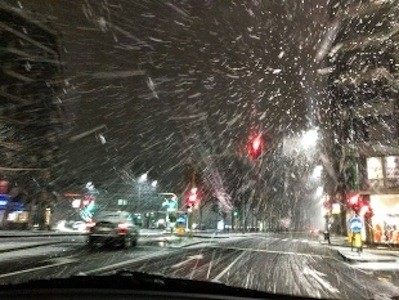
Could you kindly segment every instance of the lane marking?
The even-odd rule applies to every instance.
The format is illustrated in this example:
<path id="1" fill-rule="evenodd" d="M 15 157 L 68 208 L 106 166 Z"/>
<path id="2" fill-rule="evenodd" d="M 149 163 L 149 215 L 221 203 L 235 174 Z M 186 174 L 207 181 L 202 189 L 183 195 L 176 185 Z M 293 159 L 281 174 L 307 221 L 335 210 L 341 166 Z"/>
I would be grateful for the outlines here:
<path id="1" fill-rule="evenodd" d="M 283 238 L 285 239 L 280 240 L 284 242 L 288 241 L 288 238 Z"/>
<path id="2" fill-rule="evenodd" d="M 331 293 L 338 295 L 340 294 L 339 290 L 333 286 L 331 284 L 326 277 L 327 277 L 327 275 L 318 271 L 314 269 L 310 269 L 310 268 L 306 266 L 302 274 L 307 275 L 310 277 L 311 277 L 323 287 L 323 289 L 326 289 Z"/>
<path id="3" fill-rule="evenodd" d="M 29 269 L 22 270 L 9 273 L 3 274 L 0 275 L 0 278 L 4 278 L 22 274 L 46 269 L 68 264 L 69 264 L 80 261 L 78 259 L 74 259 L 64 258 L 63 261 L 49 265 L 37 267 Z"/>
<path id="4" fill-rule="evenodd" d="M 245 253 L 246 252 L 242 252 L 239 256 L 235 257 L 237 258 L 235 259 L 220 273 L 212 280 L 219 281 L 220 278 L 225 275 L 238 260 L 240 260 Z"/>
<path id="5" fill-rule="evenodd" d="M 193 255 L 188 257 L 187 259 L 176 264 L 171 266 L 171 268 L 179 268 L 183 266 L 185 264 L 193 260 L 199 260 L 204 258 L 202 254 L 197 254 L 199 255 Z"/>
<path id="6" fill-rule="evenodd" d="M 215 251 L 212 251 L 212 257 L 208 267 L 207 276 L 206 278 L 209 279 L 211 269 L 213 265 L 213 263 L 215 256 Z"/>
<path id="7" fill-rule="evenodd" d="M 167 255 L 175 251 L 161 251 L 159 252 L 153 253 L 146 255 L 141 256 L 133 259 L 127 260 L 121 262 L 91 270 L 87 271 L 81 271 L 81 273 L 83 273 L 87 275 L 89 275 L 101 272 L 111 271 L 115 271 L 115 268 L 124 267 L 126 267 L 126 265 L 138 262 L 149 259 Z"/>
<path id="8" fill-rule="evenodd" d="M 255 249 L 239 247 L 224 247 L 214 246 L 214 245 L 207 248 L 223 249 L 226 250 L 226 249 L 242 251 L 257 252 L 270 253 L 274 254 L 291 255 L 301 256 L 314 257 L 327 258 L 331 259 L 338 260 L 338 259 L 332 256 L 317 254 L 301 253 L 286 251 L 271 250 L 263 249 Z"/>

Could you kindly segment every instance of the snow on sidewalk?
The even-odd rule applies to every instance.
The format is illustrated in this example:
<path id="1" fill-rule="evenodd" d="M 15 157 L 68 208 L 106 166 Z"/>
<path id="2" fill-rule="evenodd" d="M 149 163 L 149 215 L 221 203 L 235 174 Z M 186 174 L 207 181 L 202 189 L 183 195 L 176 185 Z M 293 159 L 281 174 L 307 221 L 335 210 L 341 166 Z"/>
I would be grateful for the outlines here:
<path id="1" fill-rule="evenodd" d="M 363 249 L 363 252 L 359 253 L 358 253 L 356 249 L 351 250 L 347 248 L 343 248 L 345 249 L 337 249 L 338 252 L 346 261 L 359 263 L 370 262 L 396 262 L 398 261 L 397 257 L 388 255 L 379 254 L 375 254 Z"/>

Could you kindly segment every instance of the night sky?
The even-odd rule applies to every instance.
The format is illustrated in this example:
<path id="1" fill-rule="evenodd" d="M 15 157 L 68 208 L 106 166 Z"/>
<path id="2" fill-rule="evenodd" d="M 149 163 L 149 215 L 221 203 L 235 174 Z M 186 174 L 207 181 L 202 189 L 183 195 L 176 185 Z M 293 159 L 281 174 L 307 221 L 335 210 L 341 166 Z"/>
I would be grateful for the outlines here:
<path id="1" fill-rule="evenodd" d="M 151 169 L 150 176 L 165 185 L 180 181 L 184 172 L 183 164 L 189 158 L 195 161 L 199 152 L 215 154 L 222 152 L 236 152 L 253 129 L 264 131 L 271 136 L 293 134 L 317 122 L 317 106 L 323 99 L 320 86 L 321 82 L 316 72 L 321 65 L 314 60 L 326 29 L 327 19 L 326 1 L 259 1 L 196 1 L 70 0 L 32 1 L 5 1 L 28 11 L 33 11 L 50 19 L 51 24 L 60 34 L 61 54 L 65 67 L 65 94 L 61 96 L 68 114 L 67 138 L 104 124 L 108 129 L 101 131 L 106 142 L 93 134 L 72 143 L 64 143 L 63 148 L 67 153 L 66 176 L 73 177 L 82 182 L 92 180 L 96 183 L 109 183 L 124 170 L 136 175 Z"/>

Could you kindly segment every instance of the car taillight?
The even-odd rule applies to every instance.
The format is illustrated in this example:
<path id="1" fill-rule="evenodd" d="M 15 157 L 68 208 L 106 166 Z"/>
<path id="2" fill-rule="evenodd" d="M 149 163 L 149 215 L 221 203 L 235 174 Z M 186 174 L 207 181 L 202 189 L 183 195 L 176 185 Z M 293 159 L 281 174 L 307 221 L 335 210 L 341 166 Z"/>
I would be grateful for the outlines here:
<path id="1" fill-rule="evenodd" d="M 86 223 L 86 228 L 87 232 L 91 232 L 91 231 L 96 224 L 95 222 L 90 222 Z"/>
<path id="2" fill-rule="evenodd" d="M 126 234 L 128 228 L 128 224 L 124 223 L 119 223 L 118 226 L 118 230 L 119 234 Z"/>

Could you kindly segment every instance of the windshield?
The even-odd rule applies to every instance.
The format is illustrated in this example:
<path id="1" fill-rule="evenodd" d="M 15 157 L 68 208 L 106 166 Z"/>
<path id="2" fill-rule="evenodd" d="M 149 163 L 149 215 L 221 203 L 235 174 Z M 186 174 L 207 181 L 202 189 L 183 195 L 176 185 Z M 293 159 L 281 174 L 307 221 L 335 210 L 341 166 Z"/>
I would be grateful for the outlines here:
<path id="1" fill-rule="evenodd" d="M 218 282 L 231 286 L 273 293 L 322 298 L 357 299 L 399 295 L 399 141 L 398 137 L 399 2 L 394 0 L 96 0 L 2 0 L 0 6 L 0 237 L 0 284 L 16 283 L 43 278 L 68 277 L 78 274 L 105 275 L 121 269 L 199 281 Z M 113 228 L 94 224 L 102 219 L 118 222 Z M 134 221 L 134 226 L 119 223 L 121 219 Z"/>
<path id="2" fill-rule="evenodd" d="M 128 214 L 120 212 L 105 211 L 103 212 L 99 212 L 93 215 L 93 220 L 96 221 L 101 221 L 118 222 L 128 219 Z"/>

